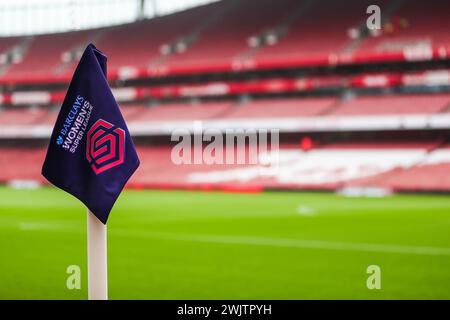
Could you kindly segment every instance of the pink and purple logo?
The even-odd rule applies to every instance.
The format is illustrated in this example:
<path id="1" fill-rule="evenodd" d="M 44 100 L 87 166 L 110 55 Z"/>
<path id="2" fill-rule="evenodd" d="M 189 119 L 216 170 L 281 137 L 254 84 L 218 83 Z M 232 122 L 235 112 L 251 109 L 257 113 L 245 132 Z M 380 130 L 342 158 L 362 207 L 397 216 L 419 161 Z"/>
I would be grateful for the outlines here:
<path id="1" fill-rule="evenodd" d="M 123 163 L 125 155 L 125 131 L 102 119 L 99 119 L 89 130 L 87 136 L 86 157 L 96 175 L 99 174 Z"/>

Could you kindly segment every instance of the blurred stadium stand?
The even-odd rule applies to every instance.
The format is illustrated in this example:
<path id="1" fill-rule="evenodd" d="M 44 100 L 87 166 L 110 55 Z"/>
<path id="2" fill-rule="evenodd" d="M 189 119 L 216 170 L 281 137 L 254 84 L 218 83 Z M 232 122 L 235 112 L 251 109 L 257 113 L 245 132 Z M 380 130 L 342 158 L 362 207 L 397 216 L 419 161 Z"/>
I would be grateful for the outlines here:
<path id="1" fill-rule="evenodd" d="M 372 1 L 358 0 L 339 1 L 281 0 L 224 0 L 172 14 L 118 26 L 56 34 L 0 38 L 0 182 L 7 183 L 17 180 L 34 180 L 45 183 L 39 172 L 45 151 L 42 146 L 46 144 L 69 81 L 82 51 L 87 43 L 92 42 L 109 56 L 108 77 L 137 144 L 142 165 L 128 186 L 142 188 L 188 188 L 238 190 L 285 189 L 308 189 L 331 190 L 355 187 L 377 187 L 397 191 L 419 191 L 450 192 L 450 146 L 450 31 L 448 27 L 449 1 L 436 0 L 431 7 L 422 1 L 385 0 L 378 3 L 383 11 L 381 30 L 372 31 L 366 28 L 366 8 Z M 200 121 L 205 128 L 279 128 L 281 133 L 280 163 L 276 171 L 262 174 L 257 165 L 174 165 L 171 161 L 170 131 L 184 126 L 191 127 Z M 302 151 L 298 142 L 304 136 L 312 137 L 314 144 L 310 150 Z"/>

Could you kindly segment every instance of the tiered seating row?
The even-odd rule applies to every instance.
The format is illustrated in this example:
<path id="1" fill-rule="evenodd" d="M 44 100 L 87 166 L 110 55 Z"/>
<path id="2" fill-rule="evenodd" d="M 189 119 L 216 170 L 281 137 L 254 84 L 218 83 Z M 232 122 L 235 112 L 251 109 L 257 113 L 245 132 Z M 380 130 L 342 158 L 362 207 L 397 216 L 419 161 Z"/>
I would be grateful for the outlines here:
<path id="1" fill-rule="evenodd" d="M 0 82 L 13 83 L 27 83 L 59 81 L 68 81 L 76 63 L 76 57 L 67 61 L 68 53 L 74 53 L 89 42 L 93 42 L 109 56 L 109 71 L 111 79 L 208 72 L 228 72 L 237 70 L 298 67 L 305 66 L 379 62 L 384 61 L 446 59 L 450 56 L 450 41 L 447 17 L 450 7 L 449 2 L 444 0 L 434 1 L 432 6 L 420 0 L 402 2 L 378 36 L 370 36 L 356 40 L 349 36 L 349 30 L 356 30 L 365 24 L 365 9 L 372 3 L 368 0 L 347 0 L 345 6 L 333 0 L 307 1 L 286 0 L 236 1 L 226 0 L 174 14 L 120 26 L 93 30 L 50 35 L 35 36 L 25 50 L 25 55 L 1 72 Z M 0 55 L 13 47 L 25 42 L 23 38 L 0 39 Z M 251 48 L 249 40 L 268 33 L 276 38 L 257 48 Z M 396 3 L 386 0 L 377 3 L 385 10 Z"/>
<path id="2" fill-rule="evenodd" d="M 354 145 L 332 145 L 315 148 L 305 152 L 294 146 L 282 146 L 279 152 L 279 162 L 262 161 L 268 157 L 262 153 L 258 154 L 259 162 L 255 164 L 225 165 L 189 164 L 177 165 L 171 160 L 172 152 L 171 146 L 139 146 L 138 151 L 141 161 L 141 166 L 129 183 L 129 187 L 178 188 L 190 188 L 210 189 L 214 188 L 260 190 L 267 188 L 290 189 L 328 189 L 332 190 L 349 187 L 374 187 L 397 191 L 450 191 L 450 176 L 441 173 L 450 171 L 450 149 L 447 145 L 436 148 L 437 142 L 408 144 L 396 143 Z M 0 182 L 8 182 L 12 180 L 33 180 L 46 183 L 40 174 L 40 169 L 45 153 L 45 148 L 24 148 L 2 147 L 0 154 L 0 165 L 4 170 L 0 170 Z M 233 149 L 236 153 L 243 149 Z"/>

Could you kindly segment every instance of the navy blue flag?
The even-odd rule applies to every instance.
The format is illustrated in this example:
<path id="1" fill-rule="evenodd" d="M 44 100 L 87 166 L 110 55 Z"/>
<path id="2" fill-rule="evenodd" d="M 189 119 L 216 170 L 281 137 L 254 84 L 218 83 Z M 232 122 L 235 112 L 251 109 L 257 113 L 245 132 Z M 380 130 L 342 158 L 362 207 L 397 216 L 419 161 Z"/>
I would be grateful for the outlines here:
<path id="1" fill-rule="evenodd" d="M 89 209 L 102 223 L 106 224 L 110 212 L 117 198 L 128 180 L 139 166 L 139 160 L 132 140 L 123 118 L 107 81 L 107 72 L 106 67 L 107 57 L 90 43 L 85 50 L 76 69 L 69 87 L 52 133 L 42 171 L 43 176 L 51 183 L 74 196 L 84 203 Z"/>

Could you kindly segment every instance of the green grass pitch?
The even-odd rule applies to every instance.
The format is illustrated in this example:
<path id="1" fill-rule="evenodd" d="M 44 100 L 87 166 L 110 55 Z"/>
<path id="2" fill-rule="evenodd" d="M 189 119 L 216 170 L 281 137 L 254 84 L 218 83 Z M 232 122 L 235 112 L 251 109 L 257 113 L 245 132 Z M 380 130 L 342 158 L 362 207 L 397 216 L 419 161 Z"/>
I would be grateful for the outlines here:
<path id="1" fill-rule="evenodd" d="M 118 200 L 108 222 L 109 294 L 111 299 L 429 299 L 450 299 L 450 196 L 401 195 L 380 199 L 353 199 L 330 194 L 272 192 L 259 194 L 242 194 L 169 191 L 125 191 Z M 4 187 L 0 189 L 0 299 L 87 299 L 86 248 L 86 210 L 78 200 L 57 189 L 15 190 Z M 67 290 L 66 285 L 66 268 L 70 265 L 81 266 L 82 283 L 81 290 Z M 369 290 L 366 285 L 367 275 L 366 270 L 369 265 L 378 265 L 381 269 L 381 290 Z"/>

